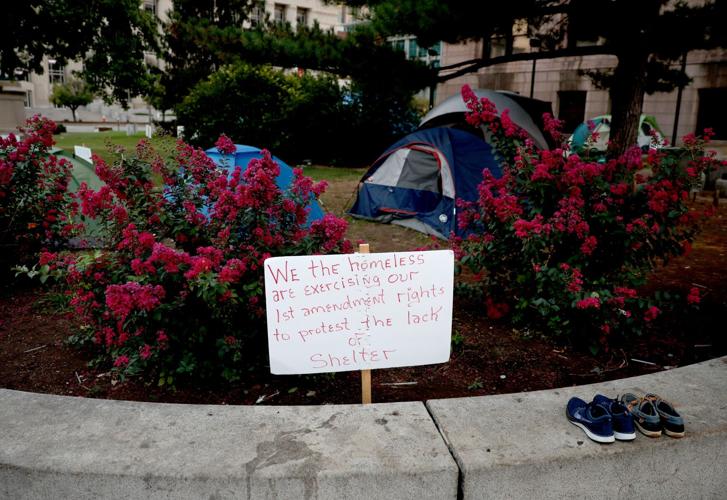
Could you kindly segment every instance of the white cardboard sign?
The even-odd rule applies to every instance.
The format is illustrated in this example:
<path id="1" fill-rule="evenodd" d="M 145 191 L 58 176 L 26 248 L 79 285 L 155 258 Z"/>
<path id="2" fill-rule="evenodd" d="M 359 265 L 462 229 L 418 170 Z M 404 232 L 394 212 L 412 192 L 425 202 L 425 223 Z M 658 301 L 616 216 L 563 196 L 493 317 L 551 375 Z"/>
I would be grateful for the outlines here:
<path id="1" fill-rule="evenodd" d="M 449 250 L 438 251 L 280 257 L 265 260 L 265 283 L 270 365 L 272 374 L 306 374 L 422 365 L 447 362 L 450 356 L 453 285 L 453 252 Z"/>

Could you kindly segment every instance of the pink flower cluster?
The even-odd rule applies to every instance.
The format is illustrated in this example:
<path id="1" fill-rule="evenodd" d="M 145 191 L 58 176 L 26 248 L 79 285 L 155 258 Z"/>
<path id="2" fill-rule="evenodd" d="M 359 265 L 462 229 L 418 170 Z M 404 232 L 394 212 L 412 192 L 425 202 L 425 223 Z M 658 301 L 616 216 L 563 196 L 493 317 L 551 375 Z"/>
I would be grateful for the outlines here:
<path id="1" fill-rule="evenodd" d="M 236 147 L 233 141 L 223 133 L 216 142 L 215 145 L 219 152 L 223 154 L 231 154 L 236 151 Z"/>
<path id="2" fill-rule="evenodd" d="M 590 297 L 577 301 L 576 306 L 579 309 L 587 309 L 591 308 L 598 309 L 601 305 L 601 300 L 597 297 Z"/>
<path id="3" fill-rule="evenodd" d="M 144 311 L 148 312 L 157 307 L 165 296 L 165 291 L 163 287 L 159 285 L 142 285 L 136 282 L 129 282 L 119 285 L 114 284 L 107 287 L 105 293 L 106 305 L 114 316 L 123 321 L 134 310 Z"/>
<path id="4" fill-rule="evenodd" d="M 692 287 L 687 297 L 687 303 L 691 305 L 696 305 L 700 303 L 701 301 L 700 290 L 696 287 Z"/>

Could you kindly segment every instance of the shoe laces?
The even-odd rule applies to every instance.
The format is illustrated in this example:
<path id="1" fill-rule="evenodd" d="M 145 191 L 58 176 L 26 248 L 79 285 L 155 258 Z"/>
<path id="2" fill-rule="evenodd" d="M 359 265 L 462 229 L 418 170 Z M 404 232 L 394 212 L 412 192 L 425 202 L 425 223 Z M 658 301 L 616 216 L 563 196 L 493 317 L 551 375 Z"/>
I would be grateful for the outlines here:
<path id="1" fill-rule="evenodd" d="M 629 412 L 630 413 L 632 412 L 633 408 L 639 408 L 644 400 L 644 398 L 641 398 L 635 397 L 635 399 L 631 400 L 628 402 L 624 401 L 622 402 Z"/>

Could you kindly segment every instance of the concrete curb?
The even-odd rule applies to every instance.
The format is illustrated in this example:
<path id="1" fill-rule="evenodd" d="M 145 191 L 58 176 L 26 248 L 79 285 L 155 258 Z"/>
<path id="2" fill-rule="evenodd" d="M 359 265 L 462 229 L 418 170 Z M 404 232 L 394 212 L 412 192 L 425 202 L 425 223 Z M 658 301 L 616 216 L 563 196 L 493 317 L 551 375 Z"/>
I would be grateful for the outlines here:
<path id="1" fill-rule="evenodd" d="M 646 498 L 725 498 L 727 479 L 727 357 L 670 371 L 601 384 L 519 394 L 434 401 L 406 403 L 304 407 L 262 407 L 162 404 L 99 400 L 37 394 L 0 389 L 0 499 L 117 498 L 173 499 L 199 498 L 296 499 L 370 498 L 375 499 L 447 499 L 462 498 L 600 498 L 633 493 Z M 687 437 L 681 440 L 638 437 L 636 441 L 605 446 L 594 444 L 564 418 L 565 402 L 574 394 L 588 400 L 597 391 L 613 396 L 627 390 L 658 393 L 672 400 L 686 419 Z"/>
<path id="2" fill-rule="evenodd" d="M 0 499 L 94 499 L 105 498 L 184 499 L 329 499 L 352 498 L 391 499 L 407 498 L 456 499 L 458 469 L 422 402 L 362 406 L 276 407 L 185 405 L 125 402 L 55 396 L 0 390 Z"/>
<path id="3" fill-rule="evenodd" d="M 505 498 L 725 498 L 727 490 L 727 356 L 702 363 L 659 373 L 598 384 L 527 393 L 471 398 L 428 401 L 427 406 L 454 455 L 461 470 L 460 484 L 464 499 Z M 568 422 L 565 416 L 565 407 L 569 398 L 575 396 L 589 401 L 597 392 L 613 397 L 626 392 L 641 394 L 652 392 L 672 401 L 685 419 L 686 438 L 648 438 L 638 433 L 635 441 L 601 445 L 589 440 L 582 431 Z"/>

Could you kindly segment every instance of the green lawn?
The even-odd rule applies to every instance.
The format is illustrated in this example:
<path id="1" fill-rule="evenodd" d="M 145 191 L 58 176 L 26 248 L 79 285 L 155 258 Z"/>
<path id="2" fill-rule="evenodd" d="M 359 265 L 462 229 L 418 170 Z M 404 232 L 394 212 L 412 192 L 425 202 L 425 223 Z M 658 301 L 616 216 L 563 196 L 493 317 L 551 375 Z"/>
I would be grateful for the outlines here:
<path id="1" fill-rule="evenodd" d="M 106 132 L 72 132 L 61 134 L 55 137 L 57 147 L 73 152 L 73 147 L 76 145 L 89 147 L 93 152 L 101 157 L 108 162 L 113 161 L 116 154 L 111 151 L 111 146 L 117 147 L 120 146 L 126 150 L 133 151 L 139 141 L 145 137 L 143 132 L 128 137 L 125 131 L 108 131 Z M 174 139 L 169 137 L 153 137 L 152 144 L 156 147 L 167 147 L 173 144 Z"/>
<path id="2" fill-rule="evenodd" d="M 332 167 L 315 165 L 313 166 L 307 166 L 303 169 L 305 174 L 317 181 L 324 180 L 331 182 L 348 181 L 357 183 L 366 171 L 366 168 L 356 168 Z"/>

